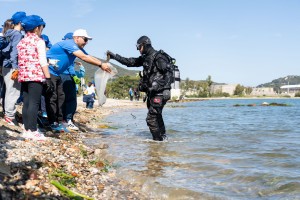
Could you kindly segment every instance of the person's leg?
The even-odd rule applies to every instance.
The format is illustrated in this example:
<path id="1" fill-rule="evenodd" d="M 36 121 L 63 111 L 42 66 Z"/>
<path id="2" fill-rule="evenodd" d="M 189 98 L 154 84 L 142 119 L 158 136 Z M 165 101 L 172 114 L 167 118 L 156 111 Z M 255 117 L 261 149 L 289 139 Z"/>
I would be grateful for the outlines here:
<path id="1" fill-rule="evenodd" d="M 3 81 L 2 89 L 1 93 L 2 103 L 3 114 L 5 114 L 5 96 L 6 88 L 5 81 L 4 83 Z M 4 81 L 4 79 L 2 80 Z"/>
<path id="2" fill-rule="evenodd" d="M 164 105 L 164 104 L 161 97 L 155 96 L 154 97 L 148 98 L 147 101 L 148 112 L 146 120 L 147 124 L 152 135 L 153 136 L 153 140 L 164 141 L 162 140 L 166 137 L 165 132 L 165 128 L 162 116 L 162 112 Z"/>
<path id="3" fill-rule="evenodd" d="M 28 107 L 27 111 L 29 114 L 27 115 L 28 121 L 28 129 L 32 131 L 32 132 L 37 131 L 37 120 L 38 110 L 40 105 L 41 97 L 43 86 L 41 82 L 29 82 L 28 85 L 28 100 L 30 103 Z"/>
<path id="4" fill-rule="evenodd" d="M 58 97 L 57 102 L 57 120 L 59 124 L 60 122 L 60 125 L 63 121 L 62 105 L 63 105 L 65 99 L 65 95 L 63 90 L 63 86 L 62 82 L 61 77 L 58 77 L 57 82 L 57 99 Z"/>
<path id="5" fill-rule="evenodd" d="M 166 136 L 166 131 L 164 122 L 162 114 L 163 110 L 164 107 L 167 102 L 168 101 L 162 100 L 163 101 L 162 105 L 160 109 L 160 115 L 158 117 L 158 121 L 161 135 L 162 139 L 164 139 L 168 136 Z"/>
<path id="6" fill-rule="evenodd" d="M 4 83 L 4 79 L 1 73 L 0 78 L 0 94 L 3 94 L 2 93 Z M 2 95 L 0 96 L 0 104 L 2 100 L 1 99 L 2 99 Z"/>
<path id="7" fill-rule="evenodd" d="M 17 81 L 19 80 L 13 80 L 11 79 L 11 75 L 14 70 L 15 69 L 9 68 L 4 68 L 3 66 L 2 72 L 4 77 L 4 81 L 6 86 L 5 101 L 5 116 L 13 120 L 15 119 L 16 107 L 16 102 L 20 95 L 21 84 Z"/>
<path id="8" fill-rule="evenodd" d="M 51 80 L 54 86 L 54 92 L 50 94 L 45 94 L 45 98 L 46 108 L 49 124 L 54 124 L 52 123 L 56 122 L 57 104 L 57 81 L 58 77 L 51 74 Z"/>
<path id="9" fill-rule="evenodd" d="M 25 130 L 28 130 L 29 129 L 28 122 L 28 117 L 31 113 L 28 112 L 28 108 L 30 103 L 29 101 L 28 86 L 28 82 L 22 82 L 21 85 L 21 87 L 23 91 L 23 101 L 22 114 L 23 122 Z"/>
<path id="10" fill-rule="evenodd" d="M 40 110 L 42 114 L 42 116 L 46 118 L 47 116 L 46 105 L 45 100 L 45 96 L 43 95 L 41 95 Z"/>
<path id="11" fill-rule="evenodd" d="M 73 120 L 73 116 L 76 111 L 77 105 L 77 104 L 76 86 L 73 79 L 70 75 L 61 75 L 63 87 L 63 90 L 65 95 L 65 99 L 63 104 L 62 106 L 63 118 L 67 123 L 69 120 Z"/>
<path id="12" fill-rule="evenodd" d="M 90 109 L 91 107 L 91 101 L 88 101 L 87 104 L 87 108 Z"/>

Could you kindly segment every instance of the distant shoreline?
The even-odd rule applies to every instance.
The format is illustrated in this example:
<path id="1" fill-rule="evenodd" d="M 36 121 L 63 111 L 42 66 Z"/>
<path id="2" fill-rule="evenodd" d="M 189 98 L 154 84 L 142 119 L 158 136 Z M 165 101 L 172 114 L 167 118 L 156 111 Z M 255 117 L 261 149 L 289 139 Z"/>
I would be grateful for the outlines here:
<path id="1" fill-rule="evenodd" d="M 197 101 L 214 100 L 225 100 L 242 99 L 300 99 L 300 97 L 213 97 L 209 98 L 187 98 L 177 101 L 169 101 L 172 102 L 186 102 Z"/>

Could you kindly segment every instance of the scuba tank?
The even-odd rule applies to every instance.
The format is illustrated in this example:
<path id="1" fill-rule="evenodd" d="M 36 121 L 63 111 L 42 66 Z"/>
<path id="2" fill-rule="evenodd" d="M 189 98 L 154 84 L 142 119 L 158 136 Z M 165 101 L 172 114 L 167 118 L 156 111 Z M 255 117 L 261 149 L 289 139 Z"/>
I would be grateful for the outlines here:
<path id="1" fill-rule="evenodd" d="M 180 72 L 178 66 L 174 65 L 173 66 L 173 76 L 174 80 L 172 84 L 171 83 L 171 88 L 174 89 L 180 89 L 180 84 L 179 86 L 180 82 L 180 79 L 181 81 L 180 76 Z"/>

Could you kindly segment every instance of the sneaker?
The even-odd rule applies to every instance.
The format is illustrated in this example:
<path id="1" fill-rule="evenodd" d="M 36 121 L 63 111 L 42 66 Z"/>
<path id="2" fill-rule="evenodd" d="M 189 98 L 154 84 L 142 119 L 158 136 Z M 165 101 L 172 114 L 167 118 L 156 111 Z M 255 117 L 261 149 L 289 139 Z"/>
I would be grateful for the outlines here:
<path id="1" fill-rule="evenodd" d="M 68 125 L 68 121 L 67 123 L 64 119 L 62 123 L 66 128 Z"/>
<path id="2" fill-rule="evenodd" d="M 4 116 L 4 120 L 7 124 L 12 126 L 16 126 L 17 124 L 16 120 L 6 116 Z"/>
<path id="3" fill-rule="evenodd" d="M 47 118 L 47 113 L 46 112 L 42 112 L 42 117 Z"/>
<path id="4" fill-rule="evenodd" d="M 40 133 L 37 129 L 37 131 L 32 132 L 28 132 L 31 134 L 31 139 L 37 141 L 44 141 L 48 139 L 43 135 L 45 134 Z"/>
<path id="5" fill-rule="evenodd" d="M 32 137 L 31 132 L 24 130 L 21 135 L 21 137 L 23 137 L 25 139 L 31 139 Z"/>
<path id="6" fill-rule="evenodd" d="M 44 134 L 46 131 L 47 130 L 40 127 L 38 127 L 37 130 L 39 133 Z"/>
<path id="7" fill-rule="evenodd" d="M 72 131 L 77 131 L 80 129 L 71 121 L 73 120 L 69 120 L 67 126 L 68 129 Z"/>
<path id="8" fill-rule="evenodd" d="M 50 125 L 51 130 L 54 132 L 60 132 L 60 127 L 59 129 L 58 124 L 59 123 L 55 122 L 54 123 Z"/>
<path id="9" fill-rule="evenodd" d="M 49 126 L 51 127 L 52 131 L 56 132 L 60 132 L 58 133 L 63 132 L 71 132 L 66 128 L 67 127 L 60 123 L 59 125 L 57 122 L 53 122 L 55 123 Z"/>
<path id="10" fill-rule="evenodd" d="M 66 133 L 70 132 L 67 128 L 63 123 L 59 123 L 61 124 L 58 124 L 58 128 L 59 128 L 61 132 L 66 132 Z"/>

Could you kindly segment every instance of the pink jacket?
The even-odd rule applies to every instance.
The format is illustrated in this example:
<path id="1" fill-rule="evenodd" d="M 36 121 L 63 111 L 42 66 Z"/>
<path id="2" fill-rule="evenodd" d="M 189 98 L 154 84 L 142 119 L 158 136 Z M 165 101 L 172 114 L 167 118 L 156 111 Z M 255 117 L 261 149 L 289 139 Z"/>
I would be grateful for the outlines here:
<path id="1" fill-rule="evenodd" d="M 21 82 L 35 81 L 36 82 L 44 82 L 45 78 L 39 58 L 38 51 L 37 43 L 42 39 L 38 37 L 39 36 L 33 33 L 26 33 L 25 37 L 19 42 L 17 46 L 18 52 L 18 62 L 19 70 L 18 81 Z"/>

